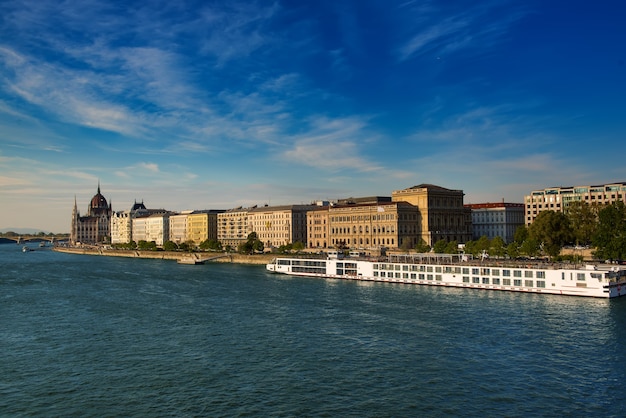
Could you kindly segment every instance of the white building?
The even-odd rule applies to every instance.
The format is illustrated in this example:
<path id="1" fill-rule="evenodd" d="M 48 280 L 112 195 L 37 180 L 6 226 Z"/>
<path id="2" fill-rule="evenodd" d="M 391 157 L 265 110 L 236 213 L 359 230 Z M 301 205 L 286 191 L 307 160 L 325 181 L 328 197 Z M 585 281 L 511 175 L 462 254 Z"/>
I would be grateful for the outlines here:
<path id="1" fill-rule="evenodd" d="M 115 212 L 112 214 L 111 221 L 111 244 L 119 244 L 128 243 L 133 240 L 132 229 L 132 219 L 141 215 L 145 215 L 149 213 L 143 203 L 137 203 L 136 200 L 131 210 Z"/>
<path id="2" fill-rule="evenodd" d="M 160 213 L 149 215 L 146 219 L 146 241 L 150 242 L 154 241 L 157 246 L 162 246 L 165 242 L 169 240 L 169 214 L 164 214 Z"/>
<path id="3" fill-rule="evenodd" d="M 148 241 L 147 238 L 148 237 L 147 232 L 147 220 L 150 215 L 140 215 L 132 220 L 132 234 L 133 240 L 137 243 L 140 241 Z"/>
<path id="4" fill-rule="evenodd" d="M 478 239 L 483 236 L 492 239 L 498 236 L 502 238 L 506 244 L 513 241 L 515 232 L 519 227 L 524 225 L 524 204 L 520 203 L 491 203 L 469 204 L 464 206 L 471 209 L 471 214 L 474 240 Z"/>

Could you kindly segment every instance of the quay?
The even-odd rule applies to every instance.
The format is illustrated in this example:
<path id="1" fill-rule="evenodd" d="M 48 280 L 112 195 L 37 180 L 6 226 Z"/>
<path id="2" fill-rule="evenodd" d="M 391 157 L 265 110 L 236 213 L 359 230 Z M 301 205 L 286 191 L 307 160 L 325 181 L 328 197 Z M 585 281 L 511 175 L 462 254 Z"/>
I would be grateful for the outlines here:
<path id="1" fill-rule="evenodd" d="M 53 248 L 53 251 L 66 253 L 87 255 L 151 259 L 174 260 L 181 264 L 191 264 L 189 265 L 203 264 L 209 262 L 264 265 L 271 261 L 276 256 L 272 254 L 256 254 L 252 255 L 232 253 L 204 253 L 198 252 L 194 253 L 171 251 L 153 251 L 131 250 L 107 249 L 99 247 L 64 247 L 58 246 Z"/>

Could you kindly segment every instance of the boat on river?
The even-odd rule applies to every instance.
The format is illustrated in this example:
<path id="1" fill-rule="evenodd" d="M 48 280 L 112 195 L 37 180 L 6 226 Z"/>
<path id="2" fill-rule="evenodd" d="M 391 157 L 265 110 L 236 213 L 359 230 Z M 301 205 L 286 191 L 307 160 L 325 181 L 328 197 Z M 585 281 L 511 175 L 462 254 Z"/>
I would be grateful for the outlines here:
<path id="1" fill-rule="evenodd" d="M 324 258 L 315 258 L 277 257 L 265 266 L 269 272 L 298 276 L 395 283 L 507 291 L 607 298 L 612 298 L 626 295 L 626 267 L 610 264 L 578 264 L 507 260 L 496 261 L 488 259 L 476 260 L 467 255 L 421 254 L 391 254 L 386 257 L 377 259 L 357 258 L 343 258 L 335 252 Z"/>

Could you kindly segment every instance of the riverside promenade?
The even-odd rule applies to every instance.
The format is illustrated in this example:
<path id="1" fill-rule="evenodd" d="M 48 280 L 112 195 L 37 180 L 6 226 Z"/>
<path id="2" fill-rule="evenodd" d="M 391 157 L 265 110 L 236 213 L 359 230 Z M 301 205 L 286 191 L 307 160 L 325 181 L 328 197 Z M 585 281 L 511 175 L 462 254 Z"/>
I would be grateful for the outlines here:
<path id="1" fill-rule="evenodd" d="M 96 248 L 70 247 L 61 247 L 59 246 L 52 249 L 57 252 L 98 256 L 104 256 L 133 258 L 156 259 L 173 260 L 185 264 L 204 263 L 209 262 L 228 263 L 247 264 L 264 265 L 271 261 L 276 255 L 271 254 L 259 254 L 249 255 L 233 253 L 190 252 L 164 251 L 153 251 L 127 250 Z"/>

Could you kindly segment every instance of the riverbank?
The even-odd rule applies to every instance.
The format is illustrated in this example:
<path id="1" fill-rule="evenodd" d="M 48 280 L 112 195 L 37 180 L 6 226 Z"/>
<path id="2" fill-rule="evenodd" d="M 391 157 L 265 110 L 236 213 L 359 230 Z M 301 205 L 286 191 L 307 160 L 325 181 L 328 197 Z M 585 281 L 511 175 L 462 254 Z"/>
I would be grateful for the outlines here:
<path id="1" fill-rule="evenodd" d="M 153 251 L 127 250 L 96 248 L 66 247 L 54 247 L 53 251 L 65 253 L 78 254 L 97 256 L 105 256 L 135 258 L 173 260 L 188 264 L 216 262 L 217 263 L 229 263 L 246 264 L 263 265 L 268 263 L 276 256 L 271 254 L 258 254 L 250 255 L 227 253 L 216 253 L 202 252 L 190 253 L 170 251 Z"/>

